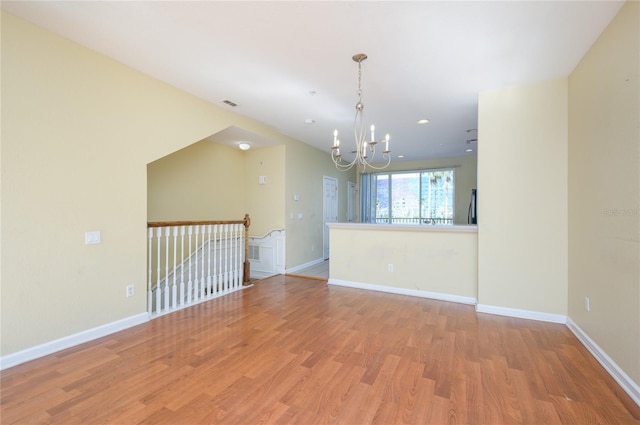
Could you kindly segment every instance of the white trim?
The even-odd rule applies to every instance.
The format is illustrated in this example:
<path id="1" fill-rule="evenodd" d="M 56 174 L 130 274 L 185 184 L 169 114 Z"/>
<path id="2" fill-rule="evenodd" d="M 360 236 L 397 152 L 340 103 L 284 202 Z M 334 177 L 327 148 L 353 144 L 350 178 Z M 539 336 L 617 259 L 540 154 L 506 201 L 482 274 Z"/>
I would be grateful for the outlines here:
<path id="1" fill-rule="evenodd" d="M 326 222 L 327 226 L 331 229 L 363 230 L 386 231 L 397 231 L 420 232 L 434 232 L 457 233 L 478 233 L 478 225 L 422 225 L 400 224 L 383 224 L 361 223 L 335 222 Z"/>
<path id="2" fill-rule="evenodd" d="M 259 280 L 274 276 L 282 273 L 276 272 L 270 272 L 256 271 L 252 270 L 251 273 L 251 279 Z"/>
<path id="3" fill-rule="evenodd" d="M 272 229 L 263 235 L 261 236 L 255 235 L 251 235 L 247 237 L 251 238 L 258 239 L 263 239 L 272 236 L 273 233 L 276 232 L 283 232 L 286 230 L 283 228 L 274 228 Z"/>
<path id="4" fill-rule="evenodd" d="M 59 351 L 65 349 L 135 326 L 149 321 L 149 313 L 141 313 L 136 315 L 90 329 L 39 345 L 14 353 L 4 356 L 0 358 L 0 370 L 15 366 Z"/>
<path id="5" fill-rule="evenodd" d="M 285 270 L 285 273 L 295 273 L 301 270 L 320 264 L 322 264 L 325 260 L 321 258 L 314 260 Z"/>
<path id="6" fill-rule="evenodd" d="M 606 353 L 606 352 L 599 347 L 571 318 L 567 318 L 567 326 L 577 338 L 606 370 L 609 374 L 633 400 L 640 407 L 640 386 L 631 379 Z"/>
<path id="7" fill-rule="evenodd" d="M 331 285 L 341 286 L 359 289 L 372 290 L 381 292 L 425 298 L 458 303 L 474 305 L 477 301 L 476 298 L 433 292 L 418 290 L 386 286 L 335 279 L 329 279 L 327 283 Z"/>
<path id="8" fill-rule="evenodd" d="M 210 301 L 214 299 L 218 298 L 238 292 L 253 286 L 253 284 L 246 285 L 245 287 L 242 283 L 238 286 L 225 291 L 222 291 L 214 295 L 205 297 L 177 307 L 175 308 L 167 309 L 160 312 L 149 313 L 149 319 L 152 320 L 165 315 L 173 313 L 203 303 Z M 273 274 L 269 275 L 262 278 L 273 276 Z"/>
<path id="9" fill-rule="evenodd" d="M 476 312 L 519 318 L 555 323 L 566 324 L 567 320 L 566 316 L 562 315 L 526 310 L 480 304 L 476 304 Z"/>

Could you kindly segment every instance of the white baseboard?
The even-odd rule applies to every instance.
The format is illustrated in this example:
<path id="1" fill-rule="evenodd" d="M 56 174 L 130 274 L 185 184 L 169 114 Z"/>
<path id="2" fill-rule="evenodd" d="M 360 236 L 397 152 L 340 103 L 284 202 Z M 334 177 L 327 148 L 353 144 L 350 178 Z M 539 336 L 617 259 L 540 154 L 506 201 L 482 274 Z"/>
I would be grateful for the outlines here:
<path id="1" fill-rule="evenodd" d="M 567 326 L 578 339 L 623 389 L 633 400 L 640 407 L 640 386 L 631 379 L 596 343 L 574 322 L 569 318 L 567 318 Z"/>
<path id="2" fill-rule="evenodd" d="M 444 301 L 473 305 L 477 302 L 476 298 L 441 293 L 410 289 L 371 284 L 335 279 L 329 279 L 327 283 L 332 285 L 348 287 L 360 289 L 370 290 L 401 295 L 405 295 Z"/>
<path id="3" fill-rule="evenodd" d="M 90 329 L 49 342 L 7 355 L 0 358 L 0 370 L 21 364 L 56 352 L 68 348 L 135 326 L 149 321 L 149 313 L 143 313 Z"/>
<path id="4" fill-rule="evenodd" d="M 478 304 L 476 306 L 476 311 L 480 313 L 485 313 L 504 316 L 527 319 L 555 323 L 566 324 L 567 318 L 566 316 L 562 315 L 540 312 L 510 308 L 479 304 Z"/>
<path id="5" fill-rule="evenodd" d="M 321 264 L 325 261 L 323 258 L 319 258 L 310 262 L 304 263 L 285 270 L 285 273 L 296 273 L 296 272 L 316 265 Z"/>
<path id="6" fill-rule="evenodd" d="M 270 272 L 272 273 L 260 271 L 253 271 L 252 269 L 250 278 L 258 280 L 267 278 L 275 275 L 280 273 L 274 272 Z"/>

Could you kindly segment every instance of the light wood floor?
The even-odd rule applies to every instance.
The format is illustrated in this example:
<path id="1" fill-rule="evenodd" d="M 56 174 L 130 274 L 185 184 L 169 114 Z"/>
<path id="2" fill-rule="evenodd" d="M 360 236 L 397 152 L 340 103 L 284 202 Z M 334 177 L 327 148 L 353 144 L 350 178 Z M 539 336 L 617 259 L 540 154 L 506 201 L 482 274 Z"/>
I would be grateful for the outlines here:
<path id="1" fill-rule="evenodd" d="M 128 330 L 1 372 L 1 424 L 321 424 L 326 423 L 349 424 L 639 424 L 640 409 L 629 399 L 564 325 L 477 314 L 472 306 L 331 286 L 319 281 L 278 275 L 246 289 L 161 318 Z"/>
<path id="2" fill-rule="evenodd" d="M 321 280 L 327 281 L 329 277 L 329 269 L 330 261 L 326 260 L 321 263 L 314 265 L 298 271 L 289 275 L 296 276 L 302 276 L 306 277 L 315 278 Z"/>

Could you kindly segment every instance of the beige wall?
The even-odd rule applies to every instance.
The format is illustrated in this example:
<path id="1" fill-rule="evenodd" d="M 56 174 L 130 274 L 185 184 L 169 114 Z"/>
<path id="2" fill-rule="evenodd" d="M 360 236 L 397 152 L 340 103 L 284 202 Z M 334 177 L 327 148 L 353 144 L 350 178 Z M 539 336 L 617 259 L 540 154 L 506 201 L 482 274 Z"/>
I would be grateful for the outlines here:
<path id="1" fill-rule="evenodd" d="M 285 183 L 285 145 L 276 146 L 250 150 L 245 152 L 244 163 L 245 190 L 244 199 L 245 210 L 251 215 L 250 236 L 264 236 L 270 231 L 277 228 L 286 228 L 285 234 L 288 242 L 288 230 L 285 226 L 285 209 L 284 205 Z M 265 184 L 259 184 L 259 176 L 263 176 L 267 179 Z"/>
<path id="2" fill-rule="evenodd" d="M 468 224 L 468 211 L 472 188 L 477 188 L 477 157 L 473 155 L 458 157 L 440 158 L 417 161 L 393 161 L 387 171 L 396 171 L 439 168 L 449 168 L 454 167 L 455 173 L 455 214 L 454 223 L 464 225 Z"/>
<path id="3" fill-rule="evenodd" d="M 461 226 L 457 232 L 450 227 L 442 231 L 435 226 L 422 226 L 418 229 L 406 226 L 394 226 L 374 224 L 356 224 L 343 227 L 335 226 L 331 228 L 331 249 L 333 258 L 330 269 L 330 279 L 402 289 L 451 295 L 476 299 L 477 295 L 477 231 L 472 225 L 463 231 Z M 389 264 L 393 264 L 393 271 L 389 272 Z"/>
<path id="4" fill-rule="evenodd" d="M 147 164 L 193 144 L 230 126 L 237 126 L 288 146 L 300 143 L 260 124 L 224 110 L 6 13 L 2 11 L 2 121 L 1 194 L 2 202 L 1 339 L 0 352 L 3 356 L 146 312 Z M 84 233 L 101 230 L 102 244 L 84 245 Z M 280 220 L 255 225 L 264 229 L 284 224 L 284 214 L 280 213 Z M 125 299 L 125 285 L 135 285 L 136 296 Z"/>
<path id="5" fill-rule="evenodd" d="M 247 211 L 245 207 L 245 191 L 244 156 L 242 151 L 204 140 L 196 143 L 147 165 L 147 213 L 148 221 L 203 220 L 233 220 L 242 219 Z"/>
<path id="6" fill-rule="evenodd" d="M 479 99 L 478 200 L 478 302 L 482 305 L 561 315 L 567 314 L 567 89 L 567 79 L 481 93 Z"/>
<path id="7" fill-rule="evenodd" d="M 323 258 L 323 176 L 334 177 L 338 182 L 338 221 L 346 221 L 347 199 L 347 181 L 356 181 L 355 169 L 349 172 L 338 171 L 331 160 L 329 154 L 303 144 L 288 144 L 286 152 L 286 186 L 285 197 L 286 219 L 286 267 L 288 268 L 318 260 Z M 295 194 L 299 195 L 299 201 L 294 200 Z M 301 213 L 303 218 L 298 218 Z"/>
<path id="8" fill-rule="evenodd" d="M 639 120 L 640 2 L 627 2 L 621 11 L 582 60 L 569 79 L 569 316 L 585 332 L 640 386 L 640 131 Z M 588 313 L 584 307 L 584 297 L 589 297 L 591 308 Z"/>
<path id="9" fill-rule="evenodd" d="M 145 286 L 146 276 L 146 163 L 229 126 L 228 114 L 196 98 L 127 68 L 118 63 L 2 12 L 2 245 L 12 247 L 2 251 L 1 355 L 5 355 L 144 312 L 146 308 Z M 101 230 L 102 244 L 84 245 L 84 233 L 92 230 Z M 125 285 L 135 284 L 136 296 L 125 299 Z"/>

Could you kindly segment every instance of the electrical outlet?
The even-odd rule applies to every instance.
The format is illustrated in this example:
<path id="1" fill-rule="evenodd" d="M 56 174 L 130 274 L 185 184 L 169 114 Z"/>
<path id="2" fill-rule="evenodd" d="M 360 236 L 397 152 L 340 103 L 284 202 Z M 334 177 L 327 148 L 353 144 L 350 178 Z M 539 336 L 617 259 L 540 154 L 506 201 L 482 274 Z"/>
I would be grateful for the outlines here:
<path id="1" fill-rule="evenodd" d="M 135 289 L 134 285 L 127 285 L 126 288 L 126 297 L 131 297 L 135 295 Z"/>
<path id="2" fill-rule="evenodd" d="M 590 310 L 590 301 L 589 297 L 585 296 L 584 301 L 584 306 L 585 310 L 589 312 Z"/>
<path id="3" fill-rule="evenodd" d="M 393 272 L 394 271 L 394 267 L 393 264 L 388 264 L 388 270 L 389 272 Z"/>

